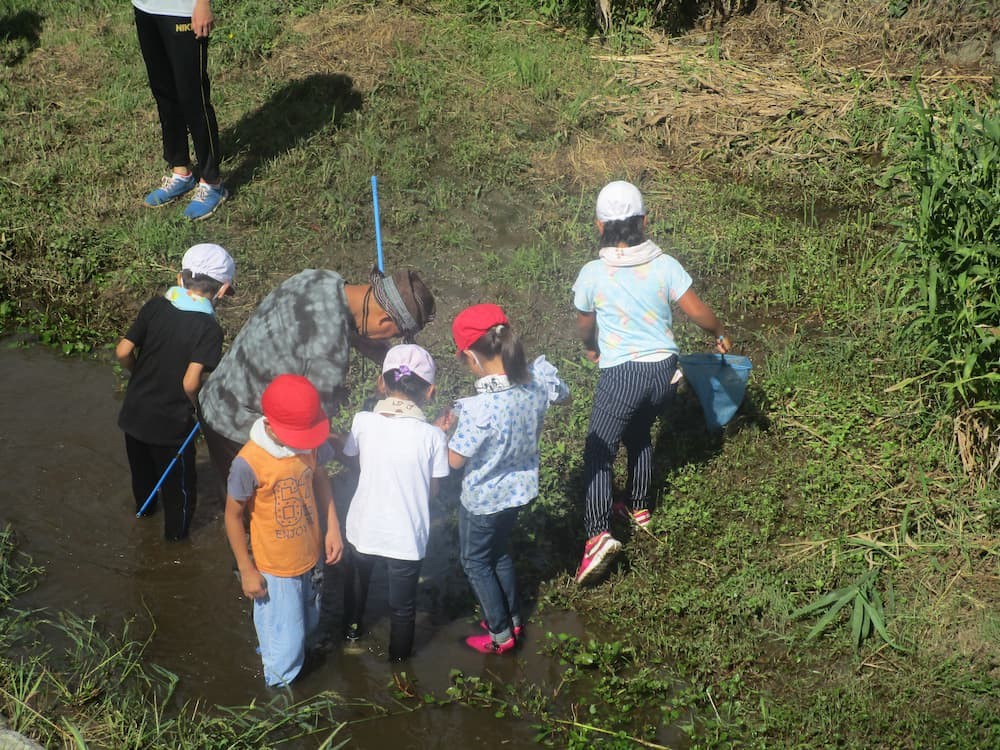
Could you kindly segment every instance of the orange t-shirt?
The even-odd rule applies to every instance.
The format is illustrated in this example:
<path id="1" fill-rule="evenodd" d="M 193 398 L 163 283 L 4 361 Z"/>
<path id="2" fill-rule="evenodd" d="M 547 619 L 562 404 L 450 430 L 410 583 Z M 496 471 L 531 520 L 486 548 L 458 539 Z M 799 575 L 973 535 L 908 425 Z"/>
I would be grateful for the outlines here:
<path id="1" fill-rule="evenodd" d="M 311 570 L 320 560 L 322 545 L 313 488 L 313 480 L 316 464 L 316 451 L 277 459 L 252 441 L 244 446 L 238 455 L 248 463 L 257 478 L 258 486 L 253 496 L 248 502 L 250 514 L 250 537 L 255 565 L 262 572 L 285 577 L 294 577 Z"/>

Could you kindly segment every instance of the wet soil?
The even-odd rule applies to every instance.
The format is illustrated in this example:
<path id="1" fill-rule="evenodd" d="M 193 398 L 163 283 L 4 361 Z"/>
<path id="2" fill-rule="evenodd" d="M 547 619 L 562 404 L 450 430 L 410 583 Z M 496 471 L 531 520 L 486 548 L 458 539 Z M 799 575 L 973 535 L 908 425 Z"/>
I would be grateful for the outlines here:
<path id="1" fill-rule="evenodd" d="M 0 413 L 4 414 L 0 446 L 6 478 L 0 510 L 0 524 L 12 524 L 22 550 L 46 570 L 35 589 L 15 600 L 18 608 L 42 608 L 41 617 L 63 610 L 97 618 L 102 627 L 114 631 L 132 619 L 131 636 L 140 638 L 154 629 L 146 657 L 180 676 L 176 698 L 237 706 L 274 697 L 263 685 L 248 603 L 242 596 L 223 528 L 221 509 L 204 446 L 199 451 L 200 500 L 190 539 L 177 543 L 164 542 L 161 515 L 135 519 L 123 439 L 116 425 L 121 383 L 108 362 L 62 358 L 47 350 L 0 346 Z M 389 707 L 393 715 L 351 725 L 340 736 L 351 736 L 356 747 L 418 748 L 451 744 L 489 748 L 528 744 L 534 733 L 527 722 L 496 719 L 492 713 L 456 705 L 409 712 L 391 701 L 393 673 L 383 651 L 389 631 L 383 583 L 377 572 L 369 608 L 369 634 L 352 648 L 337 647 L 293 688 L 297 700 L 327 689 L 356 704 L 368 701 Z M 439 504 L 433 511 L 434 527 L 423 572 L 414 658 L 401 666 L 419 696 L 429 692 L 443 698 L 452 669 L 505 682 L 527 681 L 540 685 L 559 683 L 559 665 L 536 652 L 546 630 L 583 635 L 581 623 L 572 612 L 533 613 L 528 637 L 517 659 L 485 657 L 466 650 L 460 640 L 476 628 L 468 587 L 457 565 L 457 536 L 448 509 Z M 348 709 L 345 720 L 375 717 L 375 709 Z"/>

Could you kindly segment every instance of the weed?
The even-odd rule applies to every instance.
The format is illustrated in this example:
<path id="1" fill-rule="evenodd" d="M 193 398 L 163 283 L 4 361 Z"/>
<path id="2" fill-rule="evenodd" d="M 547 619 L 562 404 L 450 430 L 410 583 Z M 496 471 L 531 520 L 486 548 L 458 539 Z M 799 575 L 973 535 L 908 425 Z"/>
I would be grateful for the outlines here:
<path id="1" fill-rule="evenodd" d="M 1000 427 L 1000 372 L 997 367 L 1000 357 L 1000 250 L 997 243 L 1000 218 L 1000 110 L 987 104 L 981 113 L 965 98 L 957 97 L 938 107 L 925 105 L 918 95 L 907 109 L 897 134 L 897 146 L 905 152 L 900 164 L 887 173 L 885 184 L 899 184 L 905 191 L 907 201 L 902 238 L 893 251 L 894 271 L 892 298 L 904 332 L 901 342 L 913 352 L 919 370 L 898 385 L 923 385 L 926 399 L 940 403 L 958 418 L 955 425 L 963 461 L 969 471 L 981 478 L 991 475 L 1000 459 L 995 437 Z"/>

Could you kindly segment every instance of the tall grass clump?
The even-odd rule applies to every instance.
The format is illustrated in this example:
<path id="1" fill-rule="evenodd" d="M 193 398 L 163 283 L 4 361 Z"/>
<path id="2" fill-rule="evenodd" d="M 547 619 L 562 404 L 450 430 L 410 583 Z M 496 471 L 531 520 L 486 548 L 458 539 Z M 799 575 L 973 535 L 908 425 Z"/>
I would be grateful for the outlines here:
<path id="1" fill-rule="evenodd" d="M 995 101 L 984 102 L 981 109 L 962 96 L 936 104 L 925 104 L 919 96 L 904 112 L 894 145 L 902 155 L 898 165 L 889 170 L 887 184 L 901 189 L 905 204 L 901 239 L 892 251 L 893 268 L 889 289 L 902 328 L 899 340 L 911 358 L 913 369 L 898 387 L 918 386 L 923 402 L 953 417 L 956 442 L 965 470 L 979 479 L 994 483 L 1000 460 L 1000 221 L 1000 109 Z"/>

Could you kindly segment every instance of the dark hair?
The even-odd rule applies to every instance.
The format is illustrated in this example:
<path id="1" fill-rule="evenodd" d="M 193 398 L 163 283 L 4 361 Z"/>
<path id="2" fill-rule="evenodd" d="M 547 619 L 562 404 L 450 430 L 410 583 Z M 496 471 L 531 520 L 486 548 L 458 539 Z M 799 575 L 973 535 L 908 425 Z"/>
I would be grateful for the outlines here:
<path id="1" fill-rule="evenodd" d="M 470 345 L 469 349 L 488 358 L 492 358 L 500 354 L 505 372 L 511 383 L 526 384 L 531 381 L 531 376 L 527 366 L 525 353 L 521 342 L 514 332 L 509 324 L 499 324 L 490 328 L 478 339 Z"/>
<path id="2" fill-rule="evenodd" d="M 635 215 L 625 219 L 603 222 L 600 241 L 602 247 L 613 247 L 623 244 L 628 247 L 638 245 L 645 241 L 645 215 Z"/>
<path id="3" fill-rule="evenodd" d="M 430 290 L 416 271 L 396 271 L 392 275 L 403 302 L 421 330 L 434 319 L 436 310 L 435 300 Z"/>
<path id="4" fill-rule="evenodd" d="M 206 297 L 214 298 L 222 288 L 223 284 L 217 280 L 205 274 L 195 274 L 187 269 L 182 269 L 181 274 L 184 288 Z"/>
<path id="5" fill-rule="evenodd" d="M 427 394 L 427 391 L 431 384 L 413 372 L 402 374 L 399 369 L 394 368 L 383 373 L 382 377 L 387 391 L 401 393 L 416 404 L 422 405 Z"/>

